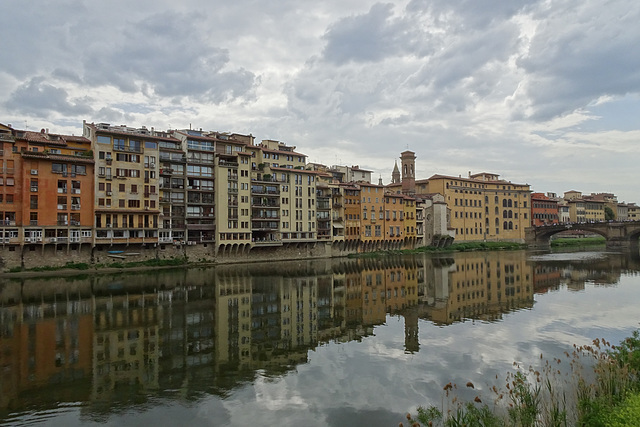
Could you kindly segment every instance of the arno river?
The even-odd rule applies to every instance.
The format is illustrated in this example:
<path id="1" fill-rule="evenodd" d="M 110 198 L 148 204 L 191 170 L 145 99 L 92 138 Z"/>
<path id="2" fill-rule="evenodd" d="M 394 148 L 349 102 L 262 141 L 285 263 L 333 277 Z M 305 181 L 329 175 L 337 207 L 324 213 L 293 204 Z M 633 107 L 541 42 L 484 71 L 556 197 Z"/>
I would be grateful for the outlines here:
<path id="1" fill-rule="evenodd" d="M 0 279 L 0 425 L 34 424 L 67 426 L 100 424 L 113 426 L 302 425 L 309 426 L 396 425 L 418 405 L 442 405 L 444 384 L 474 382 L 475 390 L 459 390 L 465 399 L 501 384 L 515 361 L 523 366 L 542 364 L 540 355 L 549 360 L 599 337 L 616 343 L 640 327 L 640 258 L 637 253 L 611 253 L 600 249 L 569 253 L 521 252 L 486 252 L 365 259 L 349 259 L 228 266 L 211 268 L 43 278 Z"/>

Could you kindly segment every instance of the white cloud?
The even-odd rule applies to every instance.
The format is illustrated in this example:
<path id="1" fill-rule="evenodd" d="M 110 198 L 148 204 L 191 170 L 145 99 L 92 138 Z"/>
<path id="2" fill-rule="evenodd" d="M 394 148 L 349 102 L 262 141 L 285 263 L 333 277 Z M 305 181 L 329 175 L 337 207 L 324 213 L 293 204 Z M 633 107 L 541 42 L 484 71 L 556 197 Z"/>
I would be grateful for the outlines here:
<path id="1" fill-rule="evenodd" d="M 438 173 L 453 175 L 488 169 L 516 182 L 529 182 L 535 191 L 561 192 L 579 185 L 583 191 L 614 191 L 621 199 L 640 202 L 640 195 L 633 184 L 638 154 L 634 146 L 639 128 L 634 114 L 620 115 L 619 110 L 640 111 L 640 55 L 635 47 L 640 43 L 640 5 L 620 0 L 592 0 L 578 4 L 567 1 L 429 0 L 393 1 L 372 4 L 361 0 L 261 4 L 244 0 L 223 4 L 191 0 L 181 2 L 157 1 L 88 3 L 78 0 L 56 2 L 7 2 L 2 13 L 11 17 L 0 29 L 4 57 L 0 69 L 0 122 L 79 134 L 82 119 L 161 128 L 190 126 L 245 133 L 286 141 L 317 162 L 361 164 L 388 183 L 395 160 L 406 147 L 416 152 L 419 178 Z"/>

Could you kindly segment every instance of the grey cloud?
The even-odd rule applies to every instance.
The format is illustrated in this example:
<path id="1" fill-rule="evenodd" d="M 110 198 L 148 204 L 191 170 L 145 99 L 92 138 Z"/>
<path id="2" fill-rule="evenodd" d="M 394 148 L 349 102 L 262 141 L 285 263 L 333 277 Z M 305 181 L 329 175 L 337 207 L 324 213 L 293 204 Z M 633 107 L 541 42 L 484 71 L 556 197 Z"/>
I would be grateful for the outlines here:
<path id="1" fill-rule="evenodd" d="M 90 99 L 77 99 L 71 100 L 66 90 L 54 86 L 46 82 L 44 77 L 35 77 L 30 80 L 19 87 L 11 94 L 8 100 L 5 104 L 6 107 L 25 114 L 33 114 L 41 117 L 56 113 L 63 115 L 79 115 L 92 113 L 92 109 L 89 105 Z"/>
<path id="2" fill-rule="evenodd" d="M 531 118 L 542 121 L 570 112 L 606 95 L 624 95 L 630 93 L 640 93 L 640 51 L 636 48 L 640 43 L 640 29 L 637 24 L 640 20 L 640 4 L 615 1 L 608 2 L 606 7 L 587 3 L 541 13 L 536 17 L 541 20 L 527 55 L 519 59 L 518 64 L 529 76 L 526 95 L 530 98 L 533 109 Z"/>
<path id="3" fill-rule="evenodd" d="M 226 70 L 230 62 L 229 53 L 224 49 L 210 46 L 205 38 L 207 29 L 202 17 L 196 14 L 182 15 L 164 13 L 149 17 L 139 22 L 130 22 L 125 25 L 120 36 L 115 36 L 112 44 L 100 46 L 96 45 L 83 60 L 87 83 L 97 85 L 114 85 L 124 92 L 133 93 L 147 89 L 160 96 L 169 97 L 175 96 L 179 97 L 188 96 L 194 99 L 210 102 L 218 103 L 234 98 L 251 96 L 255 81 L 254 74 L 244 69 Z"/>
<path id="4" fill-rule="evenodd" d="M 62 68 L 58 68 L 53 70 L 51 76 L 63 81 L 66 81 L 74 83 L 81 84 L 82 80 L 79 75 L 75 72 L 71 70 Z"/>
<path id="5" fill-rule="evenodd" d="M 2 40 L 2 63 L 0 69 L 16 77 L 20 78 L 31 73 L 35 70 L 42 74 L 45 70 L 61 61 L 72 59 L 76 52 L 66 44 L 70 22 L 73 17 L 86 12 L 83 1 L 58 1 L 50 5 L 43 4 L 37 1 L 30 2 L 10 1 L 2 2 L 2 25 L 0 25 L 0 40 Z"/>
<path id="6" fill-rule="evenodd" d="M 121 110 L 114 108 L 108 107 L 104 107 L 92 114 L 92 121 L 98 122 L 117 123 L 130 123 L 134 120 L 134 116 L 129 113 L 125 113 Z"/>
<path id="7" fill-rule="evenodd" d="M 373 62 L 381 60 L 390 55 L 397 55 L 409 47 L 412 39 L 409 33 L 410 28 L 397 19 L 393 19 L 392 4 L 376 4 L 365 14 L 343 18 L 329 28 L 324 37 L 327 42 L 323 55 L 328 61 L 337 64 L 342 64 L 350 61 L 361 62 Z"/>
<path id="8" fill-rule="evenodd" d="M 413 14 L 429 14 L 435 22 L 442 26 L 446 26 L 448 30 L 452 30 L 456 32 L 478 29 L 485 29 L 494 23 L 509 19 L 515 15 L 525 10 L 530 6 L 540 2 L 539 0 L 514 0 L 510 1 L 496 0 L 464 0 L 460 1 L 440 0 L 412 0 L 407 6 L 407 12 Z"/>

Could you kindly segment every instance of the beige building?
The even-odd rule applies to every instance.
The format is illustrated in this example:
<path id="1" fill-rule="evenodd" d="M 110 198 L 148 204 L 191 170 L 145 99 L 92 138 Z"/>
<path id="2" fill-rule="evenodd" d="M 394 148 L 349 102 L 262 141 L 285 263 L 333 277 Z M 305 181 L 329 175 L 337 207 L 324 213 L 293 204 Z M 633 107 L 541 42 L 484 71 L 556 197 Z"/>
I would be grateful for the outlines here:
<path id="1" fill-rule="evenodd" d="M 95 188 L 95 223 L 96 231 L 95 240 L 96 244 L 114 244 L 149 243 L 153 244 L 158 242 L 159 216 L 159 170 L 158 166 L 160 141 L 174 139 L 158 136 L 144 127 L 137 129 L 124 126 L 114 126 L 104 123 L 95 124 L 83 122 L 83 136 L 92 141 L 96 173 Z"/>

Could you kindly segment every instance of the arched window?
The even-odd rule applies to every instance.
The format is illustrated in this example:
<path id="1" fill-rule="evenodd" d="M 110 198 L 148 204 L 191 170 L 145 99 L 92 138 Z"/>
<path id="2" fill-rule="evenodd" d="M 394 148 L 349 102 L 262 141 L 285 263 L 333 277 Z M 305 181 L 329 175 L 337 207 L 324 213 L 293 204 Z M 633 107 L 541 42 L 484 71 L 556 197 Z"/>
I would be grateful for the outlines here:
<path id="1" fill-rule="evenodd" d="M 509 229 L 512 230 L 513 230 L 513 222 L 511 221 L 509 221 Z"/>
<path id="2" fill-rule="evenodd" d="M 503 218 L 508 218 L 508 215 L 507 210 L 503 210 Z"/>
<path id="3" fill-rule="evenodd" d="M 506 221 L 504 221 L 503 225 L 503 229 L 506 230 L 508 230 L 508 222 Z"/>
<path id="4" fill-rule="evenodd" d="M 503 204 L 502 202 L 503 207 L 507 207 L 507 200 L 505 199 L 503 199 Z"/>
<path id="5" fill-rule="evenodd" d="M 508 212 L 508 216 L 509 218 L 513 218 L 513 213 L 510 209 Z"/>
<path id="6" fill-rule="evenodd" d="M 510 198 L 508 201 L 508 207 L 512 207 L 512 201 Z"/>
<path id="7" fill-rule="evenodd" d="M 495 215 L 498 216 L 499 214 L 499 209 L 496 205 L 495 210 Z"/>
<path id="8" fill-rule="evenodd" d="M 497 217 L 495 220 L 495 226 L 498 227 L 499 227 L 499 220 Z"/>

